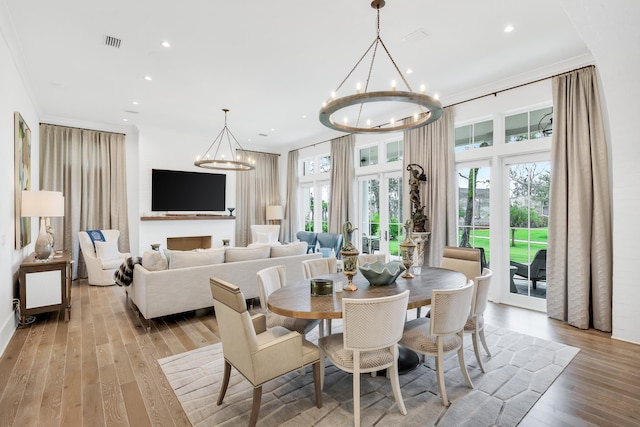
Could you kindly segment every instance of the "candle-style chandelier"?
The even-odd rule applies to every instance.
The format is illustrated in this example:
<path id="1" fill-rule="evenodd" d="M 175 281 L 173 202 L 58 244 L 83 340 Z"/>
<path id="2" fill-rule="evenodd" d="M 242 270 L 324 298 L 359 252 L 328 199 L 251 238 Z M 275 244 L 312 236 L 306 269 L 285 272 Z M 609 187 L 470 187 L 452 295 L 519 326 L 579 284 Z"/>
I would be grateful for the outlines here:
<path id="1" fill-rule="evenodd" d="M 202 156 L 198 156 L 194 164 L 196 166 L 209 169 L 220 170 L 249 171 L 255 169 L 255 160 L 246 155 L 243 148 L 229 129 L 227 125 L 227 114 L 230 109 L 223 109 L 225 116 L 225 120 L 223 128 Z"/>
<path id="2" fill-rule="evenodd" d="M 442 105 L 438 100 L 426 94 L 424 85 L 421 89 L 421 93 L 414 92 L 396 64 L 389 51 L 380 37 L 380 10 L 385 4 L 385 0 L 375 0 L 370 4 L 377 12 L 377 33 L 375 39 L 331 96 L 323 105 L 319 114 L 320 122 L 331 129 L 353 133 L 377 133 L 392 132 L 416 128 L 435 121 L 442 116 Z M 407 90 L 396 90 L 395 80 L 391 82 L 391 90 L 377 91 L 368 91 L 377 51 L 379 46 L 383 48 L 405 86 Z M 371 118 L 363 117 L 363 108 L 365 104 L 389 105 L 393 103 L 412 104 L 416 109 L 411 115 L 396 111 L 398 121 L 391 116 L 385 124 L 372 125 Z M 358 67 L 363 60 L 373 49 L 373 53 L 363 91 L 361 83 L 356 84 L 356 93 L 338 98 L 337 93 Z M 335 117 L 337 113 L 346 111 L 355 116 L 355 123 L 351 125 L 347 116 L 341 121 Z M 407 120 L 402 120 L 402 115 L 406 116 Z M 378 107 L 377 112 L 383 112 Z M 376 111 L 375 107 L 372 111 Z"/>

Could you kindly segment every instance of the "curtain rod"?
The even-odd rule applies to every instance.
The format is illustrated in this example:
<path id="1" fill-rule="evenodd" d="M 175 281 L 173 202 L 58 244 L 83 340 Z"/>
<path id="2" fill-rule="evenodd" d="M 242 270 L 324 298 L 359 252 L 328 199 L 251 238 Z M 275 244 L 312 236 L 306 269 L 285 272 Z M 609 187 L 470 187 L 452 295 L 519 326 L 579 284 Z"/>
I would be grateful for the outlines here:
<path id="1" fill-rule="evenodd" d="M 532 81 L 524 83 L 478 96 L 454 103 L 443 107 L 444 108 L 456 106 L 465 103 L 480 99 L 485 97 L 492 96 L 497 96 L 497 94 L 540 82 L 567 74 L 573 72 L 589 68 L 595 68 L 595 65 L 588 65 L 582 67 L 576 68 L 571 70 L 545 77 Z M 294 150 L 290 150 L 289 152 L 303 149 L 311 147 L 328 142 L 329 142 L 334 138 L 322 141 L 311 144 L 301 147 Z M 345 135 L 342 136 L 351 135 L 349 134 Z"/>
<path id="2" fill-rule="evenodd" d="M 249 152 L 257 153 L 260 154 L 264 154 L 280 156 L 280 154 L 276 153 L 272 153 L 259 151 L 253 150 L 244 149 L 240 149 L 240 151 Z"/>
<path id="3" fill-rule="evenodd" d="M 83 128 L 72 126 L 61 125 L 42 122 L 40 122 L 40 125 L 44 125 L 60 127 L 63 128 L 76 129 L 84 131 L 101 132 L 105 133 L 109 133 L 126 136 L 126 134 L 125 133 L 102 130 Z"/>

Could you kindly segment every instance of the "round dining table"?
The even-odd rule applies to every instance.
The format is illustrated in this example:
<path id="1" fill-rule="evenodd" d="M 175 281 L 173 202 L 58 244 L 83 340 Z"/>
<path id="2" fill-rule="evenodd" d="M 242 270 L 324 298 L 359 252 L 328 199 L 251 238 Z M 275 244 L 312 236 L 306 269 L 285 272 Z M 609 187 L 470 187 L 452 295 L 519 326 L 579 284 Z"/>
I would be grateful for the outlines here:
<path id="1" fill-rule="evenodd" d="M 410 294 L 407 308 L 410 309 L 430 305 L 431 301 L 431 294 L 433 289 L 450 289 L 464 286 L 467 278 L 461 273 L 446 269 L 431 267 L 422 267 L 421 274 L 410 278 L 398 277 L 394 283 L 387 285 L 370 285 L 360 272 L 352 279 L 358 288 L 354 291 L 333 292 L 331 296 L 311 296 L 310 279 L 304 279 L 291 283 L 273 292 L 268 298 L 268 309 L 274 313 L 293 318 L 312 319 L 337 319 L 342 317 L 342 298 L 370 298 L 394 295 L 409 289 Z M 346 285 L 347 279 L 342 272 L 319 276 L 315 278 L 329 279 L 339 286 Z"/>
<path id="2" fill-rule="evenodd" d="M 271 312 L 293 318 L 330 320 L 342 318 L 342 298 L 373 298 L 394 295 L 409 289 L 408 309 L 417 308 L 431 304 L 431 294 L 434 289 L 452 289 L 466 285 L 466 276 L 462 273 L 446 269 L 431 267 L 422 267 L 421 274 L 410 278 L 398 277 L 394 283 L 387 285 L 370 285 L 360 272 L 352 279 L 358 290 L 336 292 L 335 287 L 332 295 L 326 296 L 311 296 L 310 278 L 293 282 L 275 291 L 269 296 L 267 305 Z M 400 346 L 399 372 L 404 373 L 416 367 L 419 363 L 419 359 L 416 353 L 409 351 Z M 333 280 L 334 285 L 340 286 L 346 285 L 347 280 L 343 273 L 336 273 L 315 277 Z"/>

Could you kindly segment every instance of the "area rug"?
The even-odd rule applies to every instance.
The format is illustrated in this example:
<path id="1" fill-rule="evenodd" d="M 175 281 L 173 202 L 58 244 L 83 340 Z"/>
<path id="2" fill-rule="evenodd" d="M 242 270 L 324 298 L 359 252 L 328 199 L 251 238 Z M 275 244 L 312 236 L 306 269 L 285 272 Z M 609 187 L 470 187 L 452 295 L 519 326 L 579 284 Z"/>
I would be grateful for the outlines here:
<path id="1" fill-rule="evenodd" d="M 481 352 L 487 373 L 483 374 L 477 364 L 469 335 L 465 335 L 465 361 L 475 389 L 469 389 L 461 374 L 455 354 L 447 358 L 444 365 L 446 386 L 451 405 L 445 408 L 439 395 L 433 358 L 429 358 L 415 369 L 400 376 L 401 390 L 408 413 L 405 417 L 397 409 L 389 381 L 384 377 L 361 376 L 361 426 L 516 426 L 580 350 L 577 348 L 487 325 L 486 336 L 493 357 Z M 248 424 L 252 400 L 252 386 L 233 368 L 229 387 L 222 405 L 216 406 L 223 370 L 223 357 L 221 344 L 216 344 L 158 360 L 161 367 L 193 426 L 236 426 Z M 264 385 L 261 409 L 258 422 L 259 426 L 349 426 L 353 424 L 352 376 L 337 369 L 327 362 L 322 409 L 315 407 L 312 369 L 308 367 L 304 375 L 298 372 L 291 373 Z M 309 336 L 312 341 L 318 337 Z"/>

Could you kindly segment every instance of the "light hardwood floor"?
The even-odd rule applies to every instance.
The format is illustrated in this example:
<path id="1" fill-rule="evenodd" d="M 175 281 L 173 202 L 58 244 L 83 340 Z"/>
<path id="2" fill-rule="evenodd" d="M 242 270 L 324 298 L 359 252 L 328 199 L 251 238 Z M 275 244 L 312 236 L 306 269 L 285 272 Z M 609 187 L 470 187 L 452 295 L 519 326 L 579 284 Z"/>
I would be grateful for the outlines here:
<path id="1" fill-rule="evenodd" d="M 83 280 L 73 283 L 71 321 L 65 323 L 63 314 L 39 314 L 35 323 L 17 330 L 0 361 L 0 426 L 171 426 L 186 426 L 190 424 L 156 362 L 160 358 L 218 342 L 216 321 L 211 309 L 162 318 L 152 322 L 151 333 L 147 332 L 129 306 L 122 287 L 92 287 Z M 640 346 L 613 340 L 606 334 L 591 330 L 582 331 L 547 318 L 544 314 L 490 303 L 486 316 L 486 323 L 578 347 L 582 350 L 522 421 L 521 426 L 640 426 Z"/>

